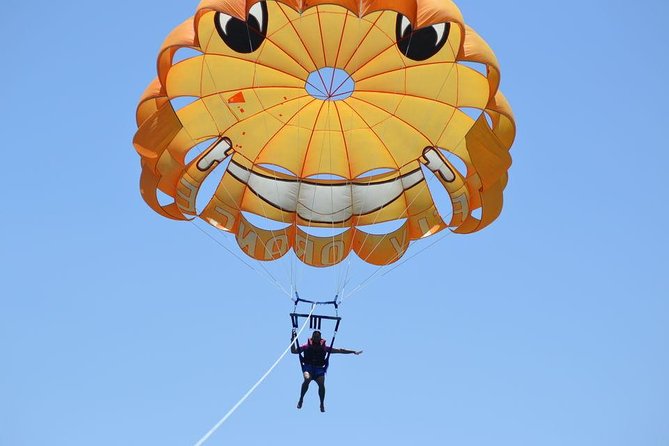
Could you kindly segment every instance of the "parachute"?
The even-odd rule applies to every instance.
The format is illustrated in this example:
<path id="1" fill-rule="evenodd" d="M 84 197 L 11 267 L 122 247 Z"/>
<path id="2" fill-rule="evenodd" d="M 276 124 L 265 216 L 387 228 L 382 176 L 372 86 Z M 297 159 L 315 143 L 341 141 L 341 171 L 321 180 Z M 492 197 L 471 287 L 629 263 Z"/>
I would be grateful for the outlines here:
<path id="1" fill-rule="evenodd" d="M 195 446 L 203 445 L 297 344 L 302 330 L 332 327 L 332 346 L 340 326 L 339 308 L 348 273 L 338 276 L 334 300 L 307 300 L 299 297 L 292 261 L 296 258 L 309 267 L 332 267 L 356 256 L 363 262 L 381 267 L 400 261 L 412 242 L 443 232 L 467 234 L 483 229 L 500 215 L 511 162 L 509 151 L 516 135 L 512 110 L 499 89 L 501 70 L 493 52 L 480 36 L 465 23 L 457 6 L 449 0 L 202 0 L 194 15 L 172 31 L 158 52 L 157 77 L 146 89 L 137 108 L 137 130 L 133 143 L 141 158 L 140 194 L 151 208 L 168 219 L 201 221 L 233 235 L 240 251 L 261 262 L 290 258 L 294 293 L 291 344 L 231 410 Z M 315 314 L 319 305 L 332 306 L 335 314 Z M 310 312 L 298 312 L 298 304 L 310 304 Z M 437 192 L 446 199 L 447 207 L 438 204 Z M 216 185 L 211 195 L 205 192 L 212 180 Z M 379 268 L 346 297 L 373 278 Z M 332 232 L 325 237 L 319 230 Z"/>
<path id="2" fill-rule="evenodd" d="M 486 227 L 500 215 L 511 161 L 509 152 L 515 136 L 515 124 L 510 106 L 499 90 L 500 70 L 496 56 L 480 36 L 465 23 L 457 6 L 451 0 L 202 0 L 194 15 L 172 31 L 159 51 L 156 78 L 143 94 L 137 109 L 137 130 L 133 143 L 141 158 L 141 194 L 150 207 L 164 216 L 176 220 L 200 219 L 234 236 L 241 252 L 260 261 L 272 261 L 292 251 L 301 262 L 314 267 L 333 266 L 354 253 L 363 261 L 375 265 L 388 265 L 401 259 L 412 242 L 448 230 L 457 233 L 471 233 Z M 201 210 L 195 202 L 206 179 L 217 169 L 226 169 L 211 198 Z M 427 175 L 433 175 L 449 197 L 451 213 L 441 214 L 427 184 Z M 397 227 L 383 234 L 367 229 L 386 222 L 397 222 Z M 316 236 L 306 228 L 338 229 L 332 236 Z M 261 227 L 250 215 L 277 223 L 280 229 Z M 178 60 L 174 57 L 180 49 L 190 49 L 190 57 Z"/>

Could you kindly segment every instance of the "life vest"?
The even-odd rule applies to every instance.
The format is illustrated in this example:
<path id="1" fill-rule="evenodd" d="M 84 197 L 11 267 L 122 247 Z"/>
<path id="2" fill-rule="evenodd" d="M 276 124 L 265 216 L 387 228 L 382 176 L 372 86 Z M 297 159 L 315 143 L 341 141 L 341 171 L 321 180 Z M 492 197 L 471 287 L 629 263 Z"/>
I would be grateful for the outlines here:
<path id="1" fill-rule="evenodd" d="M 318 367 L 322 367 L 326 365 L 326 357 L 327 353 L 326 348 L 326 344 L 325 340 L 321 339 L 320 345 L 314 345 L 311 339 L 309 339 L 307 348 L 303 350 L 304 365 L 306 364 Z"/>

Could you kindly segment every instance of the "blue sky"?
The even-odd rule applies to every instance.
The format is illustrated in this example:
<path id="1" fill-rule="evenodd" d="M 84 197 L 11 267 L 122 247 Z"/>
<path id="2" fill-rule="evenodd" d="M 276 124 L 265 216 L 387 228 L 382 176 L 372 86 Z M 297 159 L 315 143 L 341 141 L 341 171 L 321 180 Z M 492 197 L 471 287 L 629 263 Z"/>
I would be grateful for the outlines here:
<path id="1" fill-rule="evenodd" d="M 502 217 L 483 232 L 468 236 L 450 236 L 365 288 L 343 305 L 339 346 L 366 350 L 362 356 L 336 357 L 328 377 L 328 414 L 319 414 L 314 388 L 300 413 L 294 409 L 301 377 L 296 359 L 288 357 L 208 444 L 291 444 L 306 440 L 328 445 L 435 443 L 462 446 L 629 446 L 666 446 L 669 442 L 669 287 L 667 283 L 666 136 L 667 117 L 666 2 L 601 0 L 552 2 L 463 0 L 458 3 L 468 23 L 486 37 L 503 65 L 502 89 L 513 105 L 519 128 Z M 24 2 L 9 0 L 0 18 L 4 48 L 3 67 L 2 150 L 5 160 L 2 228 L 0 239 L 0 445 L 188 445 L 196 442 L 265 371 L 288 343 L 290 301 L 192 226 L 161 219 L 143 203 L 138 193 L 139 160 L 131 145 L 137 99 L 155 72 L 155 54 L 166 33 L 194 12 L 196 1 Z M 300 286 L 315 294 L 330 276 L 305 272 Z M 363 278 L 370 270 L 359 269 L 356 278 Z"/>

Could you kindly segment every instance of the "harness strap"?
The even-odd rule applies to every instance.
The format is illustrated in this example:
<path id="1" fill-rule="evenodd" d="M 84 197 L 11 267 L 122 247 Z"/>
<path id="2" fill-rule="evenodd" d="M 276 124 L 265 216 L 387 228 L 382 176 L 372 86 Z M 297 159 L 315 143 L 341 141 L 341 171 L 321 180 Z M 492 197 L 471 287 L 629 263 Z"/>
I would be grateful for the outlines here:
<path id="1" fill-rule="evenodd" d="M 330 345 L 330 351 L 326 353 L 325 364 L 326 370 L 329 366 L 329 360 L 336 337 L 339 327 L 341 319 L 342 318 L 337 318 L 333 335 Z"/>

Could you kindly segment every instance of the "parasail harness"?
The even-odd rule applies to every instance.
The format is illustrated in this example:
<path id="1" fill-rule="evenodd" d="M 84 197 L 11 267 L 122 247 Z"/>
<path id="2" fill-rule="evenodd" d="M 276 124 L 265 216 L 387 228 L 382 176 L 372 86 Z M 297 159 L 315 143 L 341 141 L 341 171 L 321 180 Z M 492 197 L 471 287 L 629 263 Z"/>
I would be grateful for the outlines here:
<path id="1" fill-rule="evenodd" d="M 290 315 L 292 324 L 293 344 L 299 351 L 299 359 L 301 367 L 305 365 L 305 358 L 303 352 L 300 348 L 300 344 L 297 335 L 297 331 L 300 324 L 300 319 L 309 319 L 309 329 L 321 331 L 322 324 L 323 320 L 330 321 L 334 321 L 335 325 L 333 334 L 329 345 L 330 349 L 333 347 L 341 320 L 338 314 L 339 303 L 337 295 L 333 301 L 313 301 L 302 299 L 297 292 L 295 292 L 294 307 L 293 311 Z M 297 313 L 299 303 L 304 303 L 311 304 L 312 308 L 318 305 L 332 305 L 334 308 L 334 316 L 330 315 L 312 314 Z M 331 350 L 326 353 L 324 364 L 326 371 L 329 365 Z"/>

